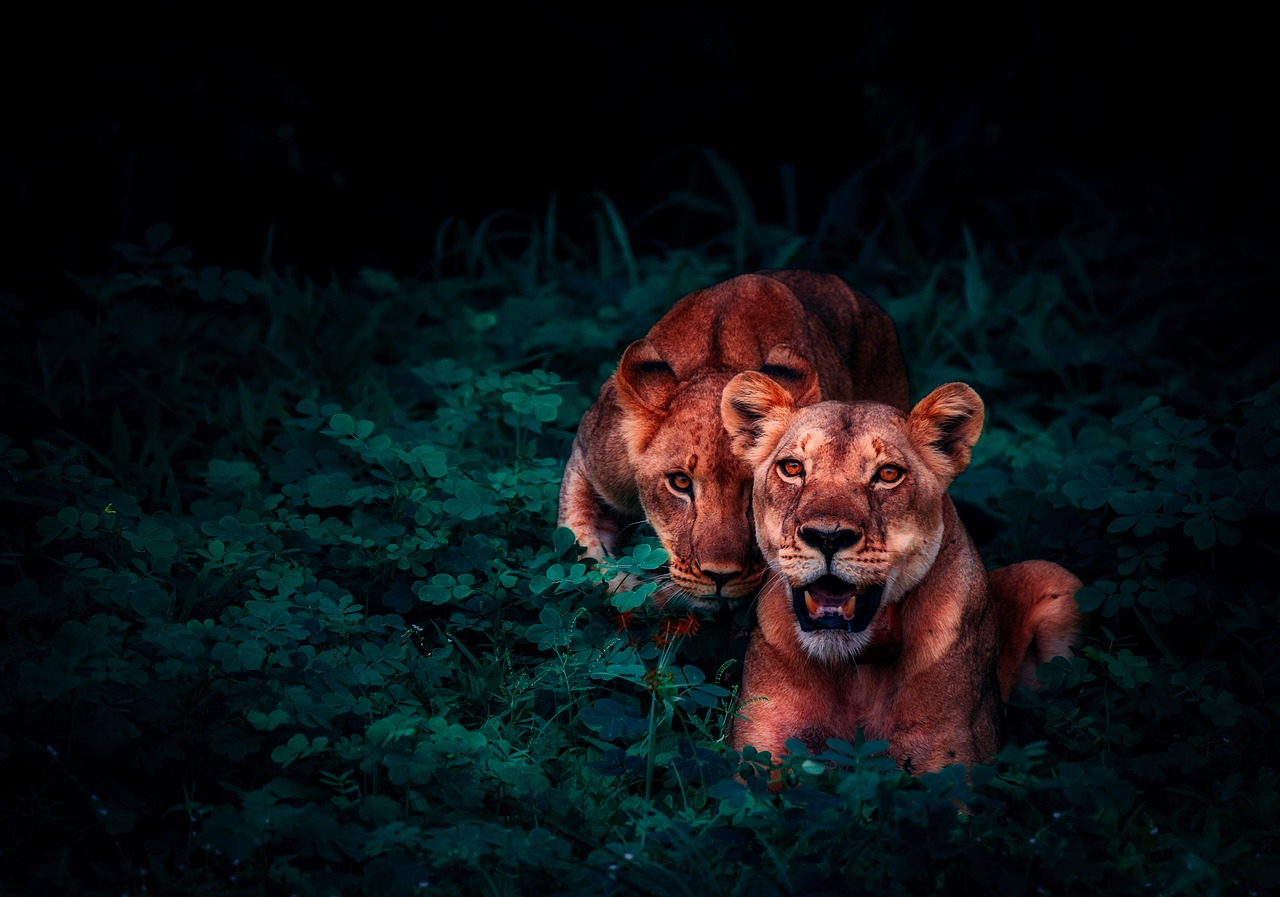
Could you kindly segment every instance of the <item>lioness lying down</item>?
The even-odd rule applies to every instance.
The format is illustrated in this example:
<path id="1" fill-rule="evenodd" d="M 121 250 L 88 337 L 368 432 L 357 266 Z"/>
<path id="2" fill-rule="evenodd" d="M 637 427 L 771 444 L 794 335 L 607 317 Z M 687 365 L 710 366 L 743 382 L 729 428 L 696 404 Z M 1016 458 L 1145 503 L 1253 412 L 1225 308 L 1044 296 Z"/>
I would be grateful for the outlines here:
<path id="1" fill-rule="evenodd" d="M 763 371 L 802 405 L 824 399 L 874 399 L 906 409 L 909 401 L 907 378 L 893 322 L 881 308 L 836 277 L 801 271 L 767 271 L 733 278 L 683 297 L 642 339 L 632 343 L 580 423 L 564 473 L 559 500 L 559 525 L 569 527 L 590 558 L 617 554 L 623 528 L 646 517 L 669 555 L 669 587 L 654 595 L 659 607 L 678 593 L 688 605 L 712 610 L 755 594 L 765 570 L 749 524 L 750 473 L 732 453 L 719 415 L 721 392 L 730 378 L 741 371 Z"/>
<path id="2" fill-rule="evenodd" d="M 889 752 L 903 769 L 914 773 L 990 761 L 1002 740 L 1002 704 L 1016 682 L 1035 685 L 1035 666 L 1055 655 L 1069 655 L 1078 637 L 1080 615 L 1074 596 L 1080 580 L 1056 564 L 1029 561 L 992 573 L 999 587 L 989 598 L 988 574 L 946 491 L 950 483 L 967 466 L 985 416 L 982 401 L 968 385 L 952 382 L 933 391 L 907 413 L 883 404 L 824 402 L 800 408 L 791 394 L 765 375 L 745 372 L 728 382 L 720 408 L 735 453 L 754 470 L 753 509 L 756 536 L 770 573 L 758 596 L 758 625 L 747 646 L 738 716 L 732 726 L 731 743 L 739 749 L 748 744 L 779 758 L 789 737 L 820 750 L 828 738 L 851 739 L 860 727 L 868 738 L 888 740 Z"/>

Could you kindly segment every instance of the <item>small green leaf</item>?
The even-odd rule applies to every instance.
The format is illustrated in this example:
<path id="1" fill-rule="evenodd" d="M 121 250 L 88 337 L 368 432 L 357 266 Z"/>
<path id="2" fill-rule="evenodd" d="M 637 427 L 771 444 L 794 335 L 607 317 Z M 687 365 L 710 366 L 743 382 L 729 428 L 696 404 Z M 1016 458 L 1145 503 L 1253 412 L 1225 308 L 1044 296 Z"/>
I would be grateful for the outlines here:
<path id="1" fill-rule="evenodd" d="M 575 544 L 576 538 L 573 532 L 570 528 L 561 526 L 556 528 L 552 535 L 553 546 L 557 555 L 563 555 Z"/>
<path id="2" fill-rule="evenodd" d="M 148 228 L 144 236 L 146 247 L 154 253 L 158 251 L 168 244 L 172 236 L 172 229 L 166 223 L 157 223 Z"/>
<path id="3" fill-rule="evenodd" d="M 349 414 L 343 413 L 337 413 L 332 416 L 329 421 L 329 425 L 332 430 L 341 435 L 348 436 L 355 434 L 356 425 L 354 420 Z"/>
<path id="4" fill-rule="evenodd" d="M 1223 690 L 1210 687 L 1205 689 L 1205 695 L 1202 699 L 1200 706 L 1202 711 L 1217 725 L 1230 726 L 1235 724 L 1243 710 L 1240 704 L 1230 693 Z"/>
<path id="5" fill-rule="evenodd" d="M 612 698 L 601 698 L 579 712 L 579 721 L 608 742 L 621 738 L 632 739 L 639 737 L 647 728 L 647 722 L 640 715 L 638 709 L 624 705 Z"/>

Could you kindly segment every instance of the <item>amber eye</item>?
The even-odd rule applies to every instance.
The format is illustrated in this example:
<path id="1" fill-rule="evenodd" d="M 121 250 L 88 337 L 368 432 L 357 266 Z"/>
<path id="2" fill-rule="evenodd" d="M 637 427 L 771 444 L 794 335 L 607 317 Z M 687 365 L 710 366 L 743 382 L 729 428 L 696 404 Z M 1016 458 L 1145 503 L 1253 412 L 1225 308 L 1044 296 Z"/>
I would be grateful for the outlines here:
<path id="1" fill-rule="evenodd" d="M 686 494 L 692 494 L 693 482 L 691 477 L 687 474 L 680 472 L 677 472 L 666 475 L 671 486 L 675 491 Z"/>
<path id="2" fill-rule="evenodd" d="M 784 459 L 777 462 L 777 467 L 781 474 L 787 477 L 798 477 L 804 475 L 804 467 L 801 462 L 795 459 Z"/>
<path id="3" fill-rule="evenodd" d="M 890 486 L 895 485 L 902 480 L 904 473 L 903 469 L 895 465 L 889 464 L 884 464 L 876 472 L 874 480 L 879 483 Z"/>

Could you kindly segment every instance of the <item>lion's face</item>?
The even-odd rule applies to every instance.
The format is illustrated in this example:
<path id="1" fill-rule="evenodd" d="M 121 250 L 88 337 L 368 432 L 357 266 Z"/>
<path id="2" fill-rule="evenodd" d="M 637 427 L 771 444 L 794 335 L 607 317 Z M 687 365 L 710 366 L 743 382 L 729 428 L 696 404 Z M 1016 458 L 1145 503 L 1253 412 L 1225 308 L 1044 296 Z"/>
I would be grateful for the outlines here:
<path id="1" fill-rule="evenodd" d="M 723 394 L 722 411 L 735 451 L 754 471 L 753 512 L 757 536 L 766 561 L 785 587 L 770 589 L 762 599 L 779 606 L 762 607 L 762 625 L 789 626 L 803 648 L 815 657 L 835 661 L 855 658 L 872 640 L 889 607 L 926 576 L 938 553 L 943 531 L 942 505 L 948 484 L 967 464 L 971 447 L 981 429 L 983 410 L 976 393 L 962 384 L 948 384 L 928 396 L 908 415 L 879 403 L 823 403 L 796 409 L 788 394 L 756 374 L 743 374 L 731 381 Z"/>
<path id="2" fill-rule="evenodd" d="M 711 609 L 751 596 L 760 585 L 765 568 L 750 525 L 751 471 L 732 452 L 719 413 L 719 398 L 729 374 L 708 375 L 684 385 L 659 413 L 634 415 L 629 422 L 629 447 L 643 510 L 669 555 L 668 573 L 671 584 L 691 606 Z"/>
<path id="3" fill-rule="evenodd" d="M 665 604 L 676 591 L 691 606 L 712 610 L 754 595 L 766 571 L 751 524 L 751 469 L 730 447 L 729 435 L 720 415 L 723 390 L 734 374 L 726 371 L 678 371 L 645 339 L 625 350 L 614 379 L 618 403 L 623 413 L 621 425 L 642 508 L 669 555 L 668 575 L 672 589 L 659 594 L 657 604 Z M 799 405 L 817 401 L 819 390 L 816 371 L 806 359 L 784 344 L 769 349 L 760 375 Z"/>

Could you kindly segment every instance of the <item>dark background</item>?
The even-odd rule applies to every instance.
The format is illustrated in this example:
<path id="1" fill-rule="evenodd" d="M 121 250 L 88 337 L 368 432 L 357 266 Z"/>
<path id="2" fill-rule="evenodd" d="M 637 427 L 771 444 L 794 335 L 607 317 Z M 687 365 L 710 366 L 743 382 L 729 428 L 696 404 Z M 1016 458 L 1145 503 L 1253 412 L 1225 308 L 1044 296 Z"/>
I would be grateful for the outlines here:
<path id="1" fill-rule="evenodd" d="M 632 221 L 676 189 L 715 190 L 698 149 L 711 146 L 743 177 L 762 217 L 814 232 L 859 171 L 853 215 L 883 216 L 892 198 L 925 251 L 946 251 L 967 223 L 982 240 L 1045 239 L 1079 211 L 1043 198 L 1052 193 L 1089 194 L 1119 221 L 1214 247 L 1242 241 L 1265 247 L 1275 232 L 1274 56 L 1262 19 L 1240 12 L 1120 19 L 1111 6 L 1068 5 L 1010 10 L 881 2 L 846 6 L 627 8 L 578 14 L 559 4 L 528 4 L 519 11 L 439 6 L 423 18 L 303 21 L 268 29 L 257 17 L 85 25 L 72 37 L 59 28 L 11 29 L 3 68 L 4 137 L 0 144 L 0 218 L 4 251 L 0 289 L 38 306 L 75 295 L 62 271 L 93 275 L 109 270 L 116 241 L 138 242 L 151 223 L 167 222 L 200 263 L 257 269 L 265 259 L 321 279 L 372 264 L 408 276 L 429 269 L 436 235 L 450 218 L 474 224 L 489 213 L 508 209 L 540 221 L 552 196 L 568 227 L 598 189 Z M 648 238 L 676 245 L 689 235 L 655 217 Z M 794 183 L 795 206 L 785 203 L 784 179 Z"/>

